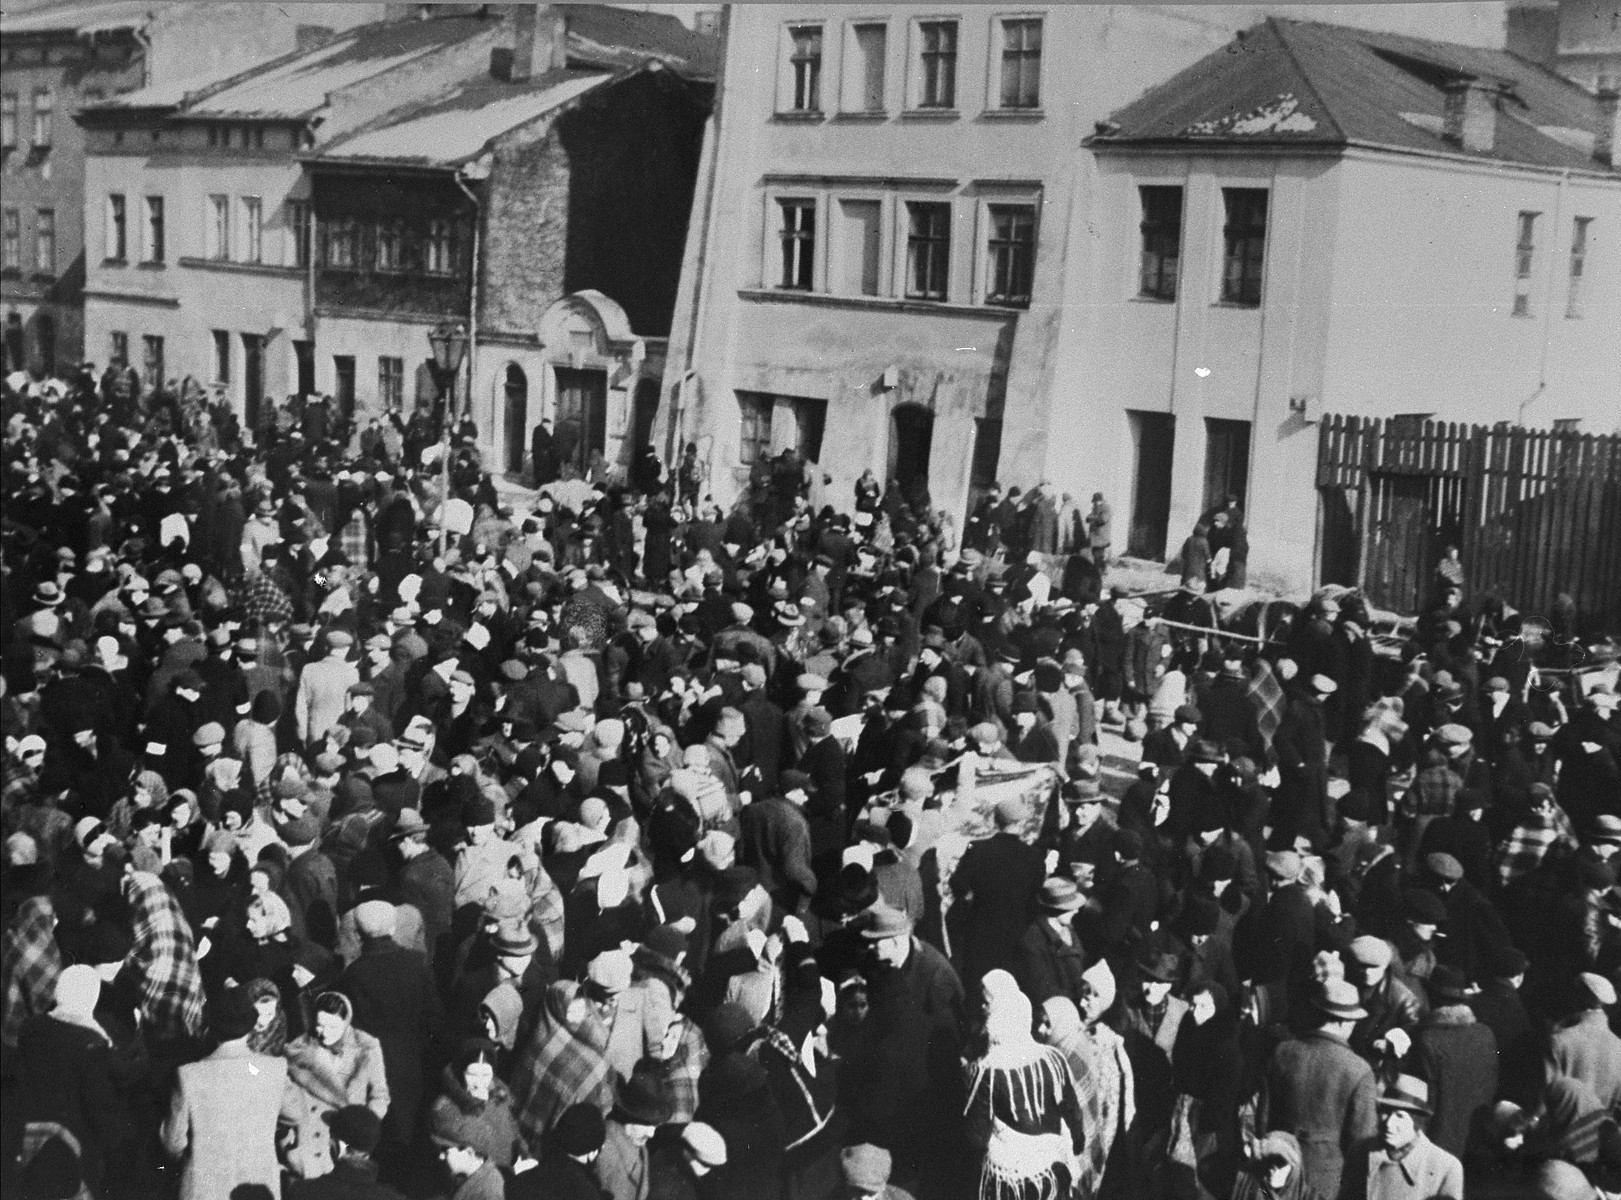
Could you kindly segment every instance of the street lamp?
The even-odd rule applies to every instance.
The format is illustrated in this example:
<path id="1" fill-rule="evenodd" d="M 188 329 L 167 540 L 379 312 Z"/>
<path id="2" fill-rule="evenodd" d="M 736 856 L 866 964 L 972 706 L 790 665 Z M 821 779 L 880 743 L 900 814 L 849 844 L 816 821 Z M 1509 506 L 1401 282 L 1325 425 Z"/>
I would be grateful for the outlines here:
<path id="1" fill-rule="evenodd" d="M 441 417 L 441 454 L 440 458 L 442 489 L 440 512 L 439 553 L 442 560 L 446 551 L 448 532 L 448 504 L 451 497 L 450 482 L 450 426 L 454 410 L 455 382 L 468 345 L 467 329 L 459 323 L 443 322 L 428 334 L 436 368 L 445 388 L 444 405 Z"/>

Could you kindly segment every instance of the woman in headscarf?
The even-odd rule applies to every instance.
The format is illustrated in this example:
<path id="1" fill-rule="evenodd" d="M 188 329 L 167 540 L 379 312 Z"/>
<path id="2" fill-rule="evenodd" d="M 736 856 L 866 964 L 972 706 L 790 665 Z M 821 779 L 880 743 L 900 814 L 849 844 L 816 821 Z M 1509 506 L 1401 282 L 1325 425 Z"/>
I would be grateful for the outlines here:
<path id="1" fill-rule="evenodd" d="M 1306 1180 L 1302 1168 L 1302 1153 L 1296 1136 L 1285 1132 L 1272 1132 L 1253 1144 L 1248 1161 L 1240 1172 L 1231 1194 L 1232 1200 L 1323 1200 L 1321 1194 Z"/>
<path id="2" fill-rule="evenodd" d="M 1116 983 L 1107 962 L 1101 960 L 1082 975 L 1082 1014 L 1064 997 L 1044 1003 L 1047 1028 L 1043 1040 L 1063 1052 L 1070 1065 L 1081 1110 L 1080 1130 L 1085 1139 L 1079 1159 L 1075 1193 L 1079 1198 L 1097 1195 L 1119 1136 L 1135 1119 L 1134 1076 L 1122 1037 L 1100 1019 L 1115 1003 Z"/>
<path id="3" fill-rule="evenodd" d="M 134 944 L 128 960 L 140 988 L 142 1016 L 148 1036 L 156 1042 L 177 1041 L 202 1035 L 205 999 L 191 928 L 176 899 L 158 876 L 134 870 L 125 877 L 123 891 L 130 910 Z"/>
<path id="4" fill-rule="evenodd" d="M 998 969 L 989 972 L 982 982 L 986 998 L 985 1051 L 967 1067 L 966 1135 L 971 1146 L 983 1155 L 978 1194 L 981 1200 L 1066 1200 L 1079 1176 L 1078 1151 L 1084 1139 L 1084 1116 L 1065 1052 L 1034 1039 L 1032 1006 L 1009 974 Z"/>
<path id="5" fill-rule="evenodd" d="M 614 1078 L 605 1054 L 610 1032 L 597 1007 L 582 994 L 578 982 L 563 980 L 549 985 L 540 1020 L 521 1053 L 511 1080 L 520 1130 L 529 1145 L 538 1145 L 565 1111 L 576 1103 L 589 1103 L 607 1113 L 614 1100 Z"/>
<path id="6" fill-rule="evenodd" d="M 1241 1070 L 1236 1011 L 1223 986 L 1211 982 L 1193 994 L 1189 1014 L 1179 1027 L 1171 1058 L 1177 1100 L 1173 1111 L 1171 1153 L 1173 1178 L 1180 1172 L 1197 1194 L 1226 1195 L 1232 1183 L 1238 1134 L 1237 1116 Z M 1189 1194 L 1186 1188 L 1172 1188 L 1179 1194 Z"/>
<path id="7" fill-rule="evenodd" d="M 17 1047 L 19 1034 L 24 1023 L 30 1017 L 44 1015 L 51 1010 L 57 979 L 62 969 L 61 955 L 55 936 L 56 915 L 51 900 L 45 896 L 32 896 L 22 901 L 5 932 L 0 960 L 0 972 L 4 979 L 3 1013 L 0 1017 L 0 1041 L 8 1055 Z"/>
<path id="8" fill-rule="evenodd" d="M 1498 851 L 1498 870 L 1504 888 L 1535 872 L 1547 861 L 1574 854 L 1580 846 L 1569 817 L 1555 801 L 1552 790 L 1546 784 L 1534 784 L 1531 789 L 1531 805 Z"/>
<path id="9" fill-rule="evenodd" d="M 29 1019 L 20 1031 L 15 1062 L 18 1085 L 16 1103 L 23 1123 L 53 1122 L 71 1131 L 84 1149 L 80 1162 L 86 1183 L 94 1193 L 99 1190 L 105 1156 L 117 1150 L 126 1139 L 128 1116 L 123 1098 L 116 1091 L 110 1073 L 112 1046 L 110 1037 L 93 1016 L 101 989 L 100 976 L 92 966 L 76 965 L 65 968 L 55 980 L 55 1001 L 48 1014 Z"/>
<path id="10" fill-rule="evenodd" d="M 273 981 L 265 978 L 253 978 L 246 985 L 248 998 L 254 1007 L 256 1015 L 255 1027 L 248 1040 L 248 1048 L 256 1053 L 279 1057 L 285 1054 L 288 1041 L 288 1025 L 287 1014 L 283 1007 L 281 991 Z"/>
<path id="11" fill-rule="evenodd" d="M 790 998 L 783 1017 L 756 1030 L 753 1052 L 765 1070 L 785 1125 L 784 1193 L 786 1200 L 814 1200 L 837 1193 L 841 1179 L 840 1146 L 834 1123 L 838 1087 L 834 1063 L 827 1049 L 825 1015 L 819 995 L 802 992 Z"/>
<path id="12" fill-rule="evenodd" d="M 497 1044 L 485 1039 L 467 1039 L 442 1074 L 440 1095 L 432 1103 L 429 1127 L 440 1128 L 440 1114 L 446 1114 L 460 1121 L 477 1121 L 488 1131 L 488 1146 L 492 1152 L 490 1160 L 500 1169 L 507 1170 L 519 1159 L 530 1156 L 519 1132 L 510 1088 L 496 1076 L 496 1065 L 500 1050 Z"/>
<path id="13" fill-rule="evenodd" d="M 379 1118 L 386 1116 L 390 1103 L 382 1046 L 376 1038 L 354 1027 L 352 1009 L 348 998 L 339 992 L 326 992 L 316 999 L 314 1029 L 287 1045 L 288 1072 L 287 1085 L 281 1111 L 281 1141 L 289 1171 L 298 1178 L 311 1179 L 331 1172 L 333 1165 L 330 1129 L 324 1117 L 348 1105 L 365 1105 Z"/>

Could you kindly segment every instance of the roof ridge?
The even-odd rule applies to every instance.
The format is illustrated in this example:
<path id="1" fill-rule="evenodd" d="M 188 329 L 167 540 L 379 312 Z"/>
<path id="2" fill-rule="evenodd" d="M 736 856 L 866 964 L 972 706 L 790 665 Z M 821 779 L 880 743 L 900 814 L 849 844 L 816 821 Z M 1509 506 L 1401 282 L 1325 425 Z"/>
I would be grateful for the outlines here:
<path id="1" fill-rule="evenodd" d="M 1328 119 L 1335 133 L 1342 142 L 1348 140 L 1348 135 L 1343 125 L 1311 79 L 1310 74 L 1300 61 L 1283 28 L 1275 28 L 1274 31 L 1278 41 L 1298 77 L 1318 106 Z M 1276 26 L 1287 19 L 1269 15 L 1266 24 Z"/>

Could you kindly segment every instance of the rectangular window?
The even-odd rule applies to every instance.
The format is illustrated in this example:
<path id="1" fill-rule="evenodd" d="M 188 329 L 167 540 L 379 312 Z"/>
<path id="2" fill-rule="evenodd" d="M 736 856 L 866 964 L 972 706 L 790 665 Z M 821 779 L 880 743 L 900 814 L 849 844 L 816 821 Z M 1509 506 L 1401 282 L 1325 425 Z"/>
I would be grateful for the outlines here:
<path id="1" fill-rule="evenodd" d="M 255 126 L 252 130 L 252 145 L 255 150 L 262 150 L 264 147 L 264 129 L 260 126 Z"/>
<path id="2" fill-rule="evenodd" d="M 54 274 L 56 266 L 56 226 L 54 209 L 43 208 L 36 210 L 36 242 L 35 271 L 44 274 Z"/>
<path id="3" fill-rule="evenodd" d="M 907 202 L 906 207 L 908 219 L 907 278 L 906 294 L 909 299 L 947 300 L 949 270 L 951 205 L 947 202 Z"/>
<path id="4" fill-rule="evenodd" d="M 812 290 L 814 274 L 816 206 L 814 200 L 779 200 L 781 224 L 780 229 L 781 271 L 779 287 L 807 291 Z"/>
<path id="5" fill-rule="evenodd" d="M 1517 235 L 1515 249 L 1515 294 L 1513 306 L 1513 316 L 1529 316 L 1531 282 L 1534 266 L 1535 245 L 1534 240 L 1536 220 L 1541 213 L 1521 210 L 1517 219 Z"/>
<path id="6" fill-rule="evenodd" d="M 401 357 L 380 356 L 378 360 L 378 398 L 385 411 L 398 411 L 403 405 L 404 379 L 404 361 Z"/>
<path id="7" fill-rule="evenodd" d="M 286 207 L 287 215 L 287 231 L 289 243 L 286 261 L 288 265 L 300 268 L 309 266 L 310 232 L 310 207 L 306 201 L 289 200 Z"/>
<path id="8" fill-rule="evenodd" d="M 449 275 L 453 270 L 454 251 L 452 223 L 447 219 L 434 219 L 429 222 L 424 259 L 424 267 L 428 274 Z"/>
<path id="9" fill-rule="evenodd" d="M 1167 301 L 1176 299 L 1179 269 L 1183 194 L 1181 186 L 1139 186 L 1142 217 L 1141 224 L 1140 296 Z"/>
<path id="10" fill-rule="evenodd" d="M 104 93 L 102 89 L 98 88 L 85 88 L 82 94 L 82 102 L 86 105 L 92 105 L 100 103 L 104 98 Z"/>
<path id="11" fill-rule="evenodd" d="M 164 337 L 146 334 L 143 338 L 144 361 L 143 366 L 143 381 L 148 388 L 162 387 L 164 380 Z"/>
<path id="12" fill-rule="evenodd" d="M 759 460 L 761 453 L 771 450 L 772 417 L 776 398 L 767 394 L 739 392 L 740 413 L 739 460 L 742 464 L 751 466 Z"/>
<path id="13" fill-rule="evenodd" d="M 110 334 L 110 344 L 109 349 L 111 362 L 120 366 L 127 366 L 129 362 L 129 337 L 127 332 L 113 330 Z"/>
<path id="14" fill-rule="evenodd" d="M 0 145 L 7 149 L 15 147 L 17 143 L 19 106 L 18 94 L 14 92 L 6 92 L 0 95 Z"/>
<path id="15" fill-rule="evenodd" d="M 921 89 L 919 99 L 919 107 L 950 109 L 955 107 L 955 93 L 958 27 L 956 21 L 927 21 L 920 24 L 919 29 L 921 44 Z"/>
<path id="16" fill-rule="evenodd" d="M 1012 307 L 1028 307 L 1031 295 L 1035 254 L 1035 208 L 1027 205 L 991 205 L 990 209 L 989 268 L 986 297 L 988 303 Z"/>
<path id="17" fill-rule="evenodd" d="M 1040 82 L 1042 22 L 1034 17 L 1002 21 L 1004 43 L 1002 52 L 1000 102 L 1002 108 L 1037 108 L 1040 104 Z"/>
<path id="18" fill-rule="evenodd" d="M 334 269 L 353 270 L 356 265 L 356 242 L 357 226 L 354 218 L 338 217 L 326 222 L 324 255 L 325 265 Z"/>
<path id="19" fill-rule="evenodd" d="M 231 376 L 231 352 L 232 338 L 229 331 L 212 330 L 214 373 L 215 381 L 222 384 L 229 384 Z"/>
<path id="20" fill-rule="evenodd" d="M 841 200 L 839 204 L 841 257 L 843 266 L 840 290 L 845 294 L 875 296 L 879 294 L 881 251 L 881 203 L 876 200 Z"/>
<path id="21" fill-rule="evenodd" d="M 887 27 L 882 24 L 863 24 L 855 27 L 854 32 L 857 65 L 856 76 L 860 90 L 858 102 L 860 112 L 880 112 L 885 110 L 885 84 L 887 49 Z"/>
<path id="22" fill-rule="evenodd" d="M 1588 217 L 1576 217 L 1573 221 L 1572 242 L 1569 267 L 1569 285 L 1566 316 L 1577 319 L 1583 315 L 1583 293 L 1586 273 L 1585 269 L 1590 228 L 1593 219 Z"/>
<path id="23" fill-rule="evenodd" d="M 215 124 L 209 123 L 206 128 L 207 144 L 211 148 L 219 146 L 219 129 Z"/>
<path id="24" fill-rule="evenodd" d="M 54 102 L 52 91 L 48 88 L 42 87 L 35 90 L 34 97 L 32 144 L 36 147 L 49 147 L 52 143 Z"/>
<path id="25" fill-rule="evenodd" d="M 403 222 L 396 220 L 385 220 L 377 223 L 375 231 L 375 269 L 381 272 L 394 272 L 404 269 L 404 235 Z"/>
<path id="26" fill-rule="evenodd" d="M 20 270 L 20 210 L 13 208 L 5 208 L 3 214 L 3 242 L 3 250 L 0 250 L 0 264 L 7 270 Z"/>
<path id="27" fill-rule="evenodd" d="M 128 241 L 126 197 L 122 194 L 110 194 L 108 198 L 107 213 L 106 258 L 111 261 L 122 262 L 127 261 Z"/>
<path id="28" fill-rule="evenodd" d="M 792 74 L 792 110 L 799 112 L 819 112 L 821 108 L 820 92 L 822 64 L 823 34 L 821 26 L 799 26 L 790 28 L 789 32 L 792 48 L 790 63 Z"/>
<path id="29" fill-rule="evenodd" d="M 160 264 L 166 260 L 164 198 L 160 196 L 147 196 L 145 200 L 146 218 L 143 258 L 146 262 Z"/>
<path id="30" fill-rule="evenodd" d="M 228 196 L 216 194 L 209 196 L 208 224 L 205 233 L 205 251 L 208 258 L 214 260 L 224 260 L 230 257 L 230 204 Z"/>
<path id="31" fill-rule="evenodd" d="M 257 264 L 262 262 L 262 202 L 258 196 L 244 196 L 239 199 L 240 216 L 239 231 L 241 242 L 239 258 L 243 262 Z"/>
<path id="32" fill-rule="evenodd" d="M 1223 274 L 1221 300 L 1226 303 L 1256 307 L 1261 304 L 1268 201 L 1267 189 L 1223 188 L 1225 210 Z"/>

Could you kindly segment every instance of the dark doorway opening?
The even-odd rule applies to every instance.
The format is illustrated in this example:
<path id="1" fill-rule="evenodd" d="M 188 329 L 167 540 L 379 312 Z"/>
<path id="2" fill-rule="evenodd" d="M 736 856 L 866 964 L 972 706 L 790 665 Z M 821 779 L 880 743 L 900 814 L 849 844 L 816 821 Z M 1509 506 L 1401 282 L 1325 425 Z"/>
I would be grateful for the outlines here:
<path id="1" fill-rule="evenodd" d="M 632 463 L 653 442 L 653 432 L 659 405 L 659 382 L 649 379 L 638 381 L 635 394 L 632 428 L 632 445 L 629 458 Z"/>
<path id="2" fill-rule="evenodd" d="M 297 373 L 296 392 L 300 395 L 309 395 L 315 392 L 315 345 L 313 341 L 298 340 L 293 342 Z"/>
<path id="3" fill-rule="evenodd" d="M 1360 550 L 1358 521 L 1355 508 L 1358 494 L 1356 489 L 1326 486 L 1319 489 L 1321 520 L 1319 583 L 1355 587 L 1358 583 Z"/>
<path id="4" fill-rule="evenodd" d="M 509 364 L 505 370 L 504 391 L 505 402 L 504 413 L 506 471 L 511 474 L 519 474 L 523 471 L 527 441 L 529 436 L 528 417 L 528 389 L 526 373 L 516 364 Z"/>
<path id="5" fill-rule="evenodd" d="M 265 339 L 263 335 L 242 334 L 244 357 L 243 368 L 244 420 L 249 429 L 257 431 L 268 414 L 265 410 L 264 365 Z"/>
<path id="6" fill-rule="evenodd" d="M 35 318 L 35 341 L 40 372 L 43 376 L 49 378 L 57 374 L 56 332 L 54 320 L 50 315 L 42 312 Z"/>
<path id="7" fill-rule="evenodd" d="M 1126 552 L 1132 556 L 1158 560 L 1164 558 L 1170 509 L 1175 429 L 1175 418 L 1171 414 L 1130 411 L 1128 415 L 1134 452 L 1131 521 Z"/>
<path id="8" fill-rule="evenodd" d="M 1201 511 L 1207 513 L 1225 506 L 1227 495 L 1235 496 L 1239 509 L 1247 511 L 1247 494 L 1251 433 L 1251 422 L 1206 418 L 1207 443 L 1203 500 Z"/>
<path id="9" fill-rule="evenodd" d="M 604 371 L 556 368 L 557 392 L 555 435 L 560 462 L 573 464 L 583 476 L 589 464 L 591 451 L 605 450 L 606 410 L 606 375 Z"/>
<path id="10" fill-rule="evenodd" d="M 915 496 L 927 491 L 930 462 L 934 413 L 923 405 L 903 404 L 893 409 L 888 476 L 899 484 L 902 495 L 910 500 Z"/>
<path id="11" fill-rule="evenodd" d="M 335 393 L 334 398 L 336 410 L 334 417 L 341 422 L 346 422 L 352 419 L 355 406 L 356 372 L 355 357 L 346 356 L 334 356 L 335 382 Z"/>

